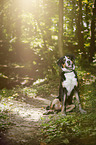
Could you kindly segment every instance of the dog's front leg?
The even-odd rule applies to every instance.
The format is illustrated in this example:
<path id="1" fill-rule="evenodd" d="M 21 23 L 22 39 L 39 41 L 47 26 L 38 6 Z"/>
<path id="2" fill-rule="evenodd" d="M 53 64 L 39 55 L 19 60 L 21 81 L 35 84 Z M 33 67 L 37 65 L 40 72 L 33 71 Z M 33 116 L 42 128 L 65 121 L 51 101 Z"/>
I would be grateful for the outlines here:
<path id="1" fill-rule="evenodd" d="M 78 92 L 75 92 L 75 96 L 77 101 L 79 105 L 79 111 L 82 113 L 80 114 L 86 113 L 86 111 L 82 109 L 79 96 Z"/>
<path id="2" fill-rule="evenodd" d="M 66 94 L 64 92 L 64 96 L 62 98 L 62 107 L 61 111 L 66 117 Z"/>

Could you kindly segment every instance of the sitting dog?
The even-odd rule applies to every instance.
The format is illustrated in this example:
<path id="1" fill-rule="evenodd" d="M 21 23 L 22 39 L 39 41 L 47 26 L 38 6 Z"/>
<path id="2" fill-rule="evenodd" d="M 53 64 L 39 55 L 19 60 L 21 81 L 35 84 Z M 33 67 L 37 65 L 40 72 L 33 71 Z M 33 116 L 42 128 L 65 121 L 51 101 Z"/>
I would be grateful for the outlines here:
<path id="1" fill-rule="evenodd" d="M 61 78 L 59 90 L 59 94 L 58 98 L 60 102 L 61 100 L 62 105 L 61 110 L 62 114 L 63 112 L 65 116 L 66 114 L 66 106 L 72 104 L 72 98 L 74 94 L 79 105 L 79 111 L 82 113 L 86 113 L 86 111 L 84 111 L 81 107 L 79 94 L 78 81 L 77 74 L 75 70 L 75 65 L 74 60 L 75 60 L 74 56 L 70 55 L 66 55 L 66 56 L 60 58 L 57 63 L 58 65 L 62 70 L 61 74 Z"/>

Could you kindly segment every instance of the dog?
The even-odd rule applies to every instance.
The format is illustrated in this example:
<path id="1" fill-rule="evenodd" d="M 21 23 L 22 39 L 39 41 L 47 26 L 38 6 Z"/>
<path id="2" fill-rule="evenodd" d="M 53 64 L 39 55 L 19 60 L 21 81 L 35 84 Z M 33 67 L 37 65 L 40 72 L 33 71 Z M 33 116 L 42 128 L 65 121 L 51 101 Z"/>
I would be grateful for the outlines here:
<path id="1" fill-rule="evenodd" d="M 82 113 L 86 113 L 86 111 L 81 108 L 81 106 L 79 94 L 79 86 L 77 74 L 75 70 L 75 57 L 72 55 L 67 55 L 65 56 L 60 58 L 57 62 L 58 66 L 60 67 L 62 71 L 61 73 L 61 77 L 59 89 L 59 96 L 57 98 L 61 103 L 62 104 L 61 111 L 65 116 L 66 114 L 66 106 L 72 104 L 72 97 L 75 95 L 77 101 L 79 105 L 79 111 Z"/>
<path id="2" fill-rule="evenodd" d="M 45 113 L 46 115 L 50 114 L 54 114 L 54 111 L 58 112 L 57 113 L 61 111 L 65 116 L 67 111 L 68 112 L 72 111 L 75 107 L 73 98 L 76 97 L 76 99 L 79 105 L 79 111 L 82 113 L 86 113 L 86 111 L 81 108 L 80 98 L 79 93 L 79 84 L 78 80 L 77 73 L 75 70 L 75 57 L 72 55 L 67 55 L 65 56 L 60 58 L 57 62 L 58 66 L 60 67 L 62 71 L 61 73 L 61 77 L 59 89 L 59 96 L 54 99 L 49 106 L 46 107 L 46 110 L 50 110 L 46 113 Z"/>

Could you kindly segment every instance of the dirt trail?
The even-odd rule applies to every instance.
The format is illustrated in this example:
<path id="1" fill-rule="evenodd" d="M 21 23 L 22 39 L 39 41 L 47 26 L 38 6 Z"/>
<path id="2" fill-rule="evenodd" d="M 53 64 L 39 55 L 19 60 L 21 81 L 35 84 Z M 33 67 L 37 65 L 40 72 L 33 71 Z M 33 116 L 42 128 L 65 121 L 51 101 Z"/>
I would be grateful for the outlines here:
<path id="1" fill-rule="evenodd" d="M 16 100 L 12 98 L 13 99 L 5 99 L 5 101 L 3 100 L 7 105 L 3 105 L 1 101 L 1 104 L 0 104 L 3 110 L 9 110 L 8 113 L 10 117 L 10 122 L 14 125 L 11 125 L 7 132 L 3 132 L 0 139 L 0 145 L 38 145 L 41 143 L 39 142 L 40 136 L 40 119 L 45 111 L 44 107 L 50 103 L 50 101 L 49 99 L 45 99 L 40 97 L 32 98 L 24 97 L 20 97 L 23 99 L 21 100 Z"/>

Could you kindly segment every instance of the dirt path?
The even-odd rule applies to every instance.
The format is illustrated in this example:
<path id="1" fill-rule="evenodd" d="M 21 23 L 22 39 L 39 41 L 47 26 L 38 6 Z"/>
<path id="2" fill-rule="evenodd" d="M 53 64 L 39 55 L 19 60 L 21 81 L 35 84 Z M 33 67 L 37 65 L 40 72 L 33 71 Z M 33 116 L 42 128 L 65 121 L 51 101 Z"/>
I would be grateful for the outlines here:
<path id="1" fill-rule="evenodd" d="M 6 99 L 2 101 L 5 103 L 6 104 L 2 104 L 2 102 L 1 102 L 0 106 L 2 107 L 3 111 L 4 109 L 8 111 L 8 115 L 10 116 L 9 122 L 11 122 L 11 124 L 8 130 L 7 131 L 2 133 L 1 136 L 0 141 L 0 145 L 39 145 L 40 143 L 40 122 L 41 124 L 40 118 L 43 117 L 43 114 L 45 111 L 44 107 L 50 103 L 50 101 L 49 99 L 45 99 L 40 97 L 33 98 L 23 97 L 20 96 L 20 99 L 16 100 L 12 98 L 13 99 Z"/>

